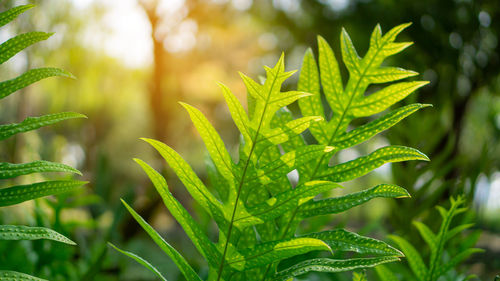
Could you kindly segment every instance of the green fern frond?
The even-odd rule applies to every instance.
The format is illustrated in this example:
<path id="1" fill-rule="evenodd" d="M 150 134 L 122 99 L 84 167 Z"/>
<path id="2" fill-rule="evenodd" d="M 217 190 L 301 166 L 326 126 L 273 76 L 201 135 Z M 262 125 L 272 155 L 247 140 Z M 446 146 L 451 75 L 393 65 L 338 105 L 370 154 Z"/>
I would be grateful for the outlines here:
<path id="1" fill-rule="evenodd" d="M 216 222 L 219 232 L 217 244 L 211 241 L 187 211 L 170 193 L 165 178 L 140 159 L 136 161 L 148 175 L 170 211 L 209 265 L 208 280 L 286 280 L 311 271 L 338 272 L 370 267 L 399 260 L 403 253 L 384 242 L 341 229 L 330 230 L 296 236 L 296 229 L 301 221 L 310 217 L 342 212 L 375 198 L 397 198 L 410 197 L 405 189 L 396 185 L 382 184 L 366 190 L 340 197 L 315 200 L 316 196 L 341 187 L 338 183 L 357 178 L 386 163 L 413 160 L 429 160 L 424 154 L 415 149 L 402 146 L 390 146 L 378 149 L 370 154 L 348 162 L 330 166 L 328 161 L 339 151 L 359 144 L 388 129 L 415 112 L 430 105 L 414 104 L 396 109 L 360 127 L 347 131 L 347 127 L 354 118 L 380 113 L 427 83 L 423 81 L 405 82 L 390 85 L 369 96 L 363 95 L 370 84 L 392 82 L 416 75 L 413 71 L 380 66 L 384 59 L 408 47 L 411 43 L 394 43 L 395 37 L 408 25 L 400 25 L 382 36 L 379 26 L 373 32 L 369 50 L 363 59 L 359 57 L 344 29 L 341 36 L 342 56 L 351 76 L 344 87 L 335 55 L 325 40 L 319 37 L 319 71 L 311 50 L 307 50 L 300 74 L 297 91 L 281 92 L 281 84 L 295 72 L 285 70 L 283 54 L 273 68 L 265 67 L 266 76 L 258 82 L 240 73 L 248 95 L 248 112 L 227 86 L 219 84 L 233 120 L 241 136 L 238 161 L 233 160 L 217 130 L 199 110 L 190 105 L 182 103 L 205 145 L 209 156 L 206 160 L 209 179 L 218 195 L 212 193 L 183 158 L 169 146 L 158 141 L 144 139 L 159 152 L 182 182 L 191 196 Z M 323 258 L 305 260 L 278 272 L 276 267 L 282 260 L 314 251 L 353 252 L 365 256 L 342 260 Z M 166 242 L 125 203 L 128 210 L 161 248 Z M 168 245 L 167 254 L 174 260 L 187 279 L 192 280 L 199 278 L 186 275 L 186 267 L 180 255 Z M 286 107 L 297 100 L 303 116 L 295 119 Z M 308 128 L 316 140 L 315 144 L 307 144 L 301 134 Z M 321 88 L 332 111 L 331 118 L 322 106 Z M 298 183 L 292 183 L 287 176 L 291 171 L 299 171 Z M 127 254 L 151 270 L 151 266 L 140 258 Z"/>
<path id="2" fill-rule="evenodd" d="M 443 258 L 444 251 L 448 251 L 445 244 L 456 235 L 471 227 L 473 224 L 462 224 L 450 229 L 451 223 L 454 217 L 467 209 L 461 206 L 466 202 L 460 197 L 450 199 L 451 207 L 447 210 L 439 206 L 437 208 L 442 217 L 442 222 L 438 233 L 436 234 L 426 225 L 418 221 L 414 221 L 414 225 L 417 229 L 424 240 L 430 248 L 430 254 L 428 268 L 424 263 L 422 258 L 419 253 L 408 241 L 401 237 L 393 235 L 389 237 L 403 250 L 414 276 L 419 280 L 424 281 L 435 281 L 474 253 L 478 253 L 483 251 L 482 249 L 467 247 L 459 252 L 454 254 L 450 260 L 445 262 Z M 383 272 L 377 272 L 381 280 L 386 280 Z"/>
<path id="3" fill-rule="evenodd" d="M 41 182 L 0 188 L 0 207 L 17 204 L 25 201 L 75 190 L 87 182 L 72 180 L 53 180 Z M 81 174 L 78 170 L 63 164 L 40 160 L 22 164 L 0 163 L 0 179 L 7 179 L 34 173 L 63 172 Z M 86 117 L 79 113 L 65 112 L 36 117 L 29 117 L 20 123 L 0 125 L 0 141 L 18 134 L 56 123 L 63 120 Z M 39 227 L 0 225 L 0 240 L 29 240 L 46 239 L 73 245 L 76 244 L 68 238 L 50 229 Z M 23 74 L 10 80 L 0 82 L 0 100 L 17 91 L 42 79 L 55 76 L 74 77 L 70 72 L 57 68 L 40 68 L 29 70 Z M 0 45 L 0 64 L 2 64 L 27 47 L 41 41 L 48 39 L 53 33 L 37 32 L 28 32 L 11 38 Z M 33 5 L 22 5 L 0 13 L 0 27 L 15 19 L 20 14 L 33 7 Z M 0 280 L 10 281 L 17 280 L 44 280 L 26 274 L 10 271 L 0 271 Z"/>

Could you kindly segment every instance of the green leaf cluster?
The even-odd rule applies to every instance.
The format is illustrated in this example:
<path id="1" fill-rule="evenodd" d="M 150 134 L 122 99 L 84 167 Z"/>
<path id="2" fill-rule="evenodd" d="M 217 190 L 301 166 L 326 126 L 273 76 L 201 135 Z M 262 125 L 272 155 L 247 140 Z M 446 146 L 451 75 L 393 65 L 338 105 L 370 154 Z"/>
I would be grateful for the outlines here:
<path id="1" fill-rule="evenodd" d="M 369 154 L 344 163 L 330 165 L 331 160 L 338 152 L 366 141 L 427 105 L 413 104 L 395 109 L 357 128 L 348 128 L 353 119 L 379 114 L 427 83 L 423 81 L 390 83 L 416 75 L 415 72 L 395 67 L 381 66 L 385 58 L 400 52 L 412 44 L 394 42 L 397 35 L 409 24 L 403 24 L 392 29 L 383 36 L 379 25 L 375 28 L 371 36 L 369 49 L 362 59 L 358 54 L 345 29 L 340 38 L 343 61 L 349 73 L 349 78 L 344 85 L 337 60 L 331 48 L 323 38 L 318 37 L 319 67 L 310 49 L 305 54 L 296 91 L 281 91 L 282 85 L 295 71 L 285 71 L 283 54 L 274 67 L 265 67 L 266 77 L 258 82 L 240 73 L 248 93 L 248 112 L 242 105 L 229 88 L 222 84 L 220 86 L 231 115 L 241 135 L 238 161 L 234 161 L 216 130 L 201 111 L 182 102 L 210 154 L 207 164 L 209 178 L 216 193 L 212 193 L 183 158 L 168 145 L 152 139 L 143 139 L 157 150 L 177 175 L 195 201 L 214 219 L 219 231 L 218 242 L 211 241 L 188 212 L 173 196 L 164 177 L 143 161 L 135 159 L 149 177 L 169 210 L 206 261 L 209 269 L 208 280 L 289 280 L 296 276 L 313 271 L 326 272 L 339 272 L 365 268 L 399 260 L 403 253 L 382 241 L 362 236 L 344 229 L 333 229 L 320 232 L 296 235 L 300 222 L 311 217 L 340 213 L 375 198 L 397 198 L 410 196 L 404 188 L 386 183 L 362 191 L 334 198 L 314 199 L 319 195 L 327 194 L 330 190 L 341 187 L 340 183 L 360 177 L 386 163 L 413 160 L 429 160 L 424 154 L 415 149 L 398 145 L 383 147 Z M 195 271 L 179 253 L 170 245 L 127 204 L 123 202 L 132 215 L 158 245 L 177 265 L 187 280 L 202 280 Z M 277 268 L 282 260 L 316 251 L 353 253 L 352 258 L 338 259 L 319 257 L 305 258 L 288 268 Z M 164 280 L 163 276 L 148 262 L 134 254 L 116 249 L 136 260 Z M 302 116 L 295 119 L 286 107 L 297 100 Z M 366 89 L 372 84 L 384 84 L 376 92 L 365 96 Z M 315 139 L 306 143 L 303 132 L 308 129 Z M 299 176 L 297 183 L 287 176 L 294 170 Z"/>
<path id="2" fill-rule="evenodd" d="M 405 255 L 412 272 L 416 279 L 420 281 L 436 281 L 458 265 L 470 256 L 475 253 L 483 252 L 484 250 L 473 247 L 479 237 L 478 235 L 470 235 L 463 241 L 458 253 L 451 254 L 446 246 L 449 241 L 473 226 L 473 224 L 462 224 L 452 227 L 452 221 L 454 217 L 469 210 L 464 206 L 465 201 L 462 197 L 454 198 L 450 198 L 451 205 L 448 210 L 440 206 L 436 207 L 442 219 L 438 233 L 434 233 L 426 224 L 418 221 L 413 221 L 413 224 L 430 249 L 430 254 L 427 265 L 424 262 L 420 251 L 415 248 L 409 241 L 399 236 L 393 235 L 389 236 L 401 249 Z M 398 280 L 396 276 L 387 268 L 383 266 L 378 266 L 376 270 L 380 280 Z M 448 251 L 448 259 L 443 258 Z"/>
<path id="3" fill-rule="evenodd" d="M 45 196 L 58 194 L 70 191 L 82 186 L 85 182 L 73 180 L 50 180 L 23 185 L 17 185 L 0 188 L 0 207 L 9 206 Z M 35 173 L 62 172 L 81 174 L 78 170 L 63 164 L 39 160 L 28 163 L 17 164 L 4 162 L 0 162 L 0 179 L 4 180 Z M 70 112 L 64 112 L 35 117 L 29 117 L 19 123 L 0 125 L 0 140 L 4 140 L 17 134 L 29 131 L 64 120 L 74 118 L 86 118 L 81 114 Z M 18 226 L 10 225 L 0 225 L 0 240 L 28 240 L 47 239 L 71 245 L 76 245 L 70 239 L 50 229 L 39 227 Z M 69 72 L 56 68 L 39 68 L 29 70 L 17 77 L 9 80 L 0 82 L 0 100 L 19 90 L 45 78 L 56 76 L 73 77 Z M 49 38 L 53 33 L 37 32 L 28 32 L 14 37 L 0 44 L 0 64 L 2 64 L 21 51 L 33 44 Z M 0 28 L 27 10 L 33 7 L 33 5 L 21 5 L 0 13 Z M 19 272 L 0 270 L 0 280 L 43 280 Z"/>

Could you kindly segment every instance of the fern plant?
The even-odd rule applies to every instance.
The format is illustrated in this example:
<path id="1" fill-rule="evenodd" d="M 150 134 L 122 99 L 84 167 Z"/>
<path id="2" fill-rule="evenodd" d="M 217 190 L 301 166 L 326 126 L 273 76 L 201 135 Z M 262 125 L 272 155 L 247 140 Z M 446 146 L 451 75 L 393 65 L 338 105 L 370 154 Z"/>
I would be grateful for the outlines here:
<path id="1" fill-rule="evenodd" d="M 356 129 L 346 131 L 349 123 L 354 119 L 379 113 L 427 83 L 422 81 L 396 83 L 368 96 L 363 95 L 370 84 L 391 82 L 416 75 L 414 72 L 392 67 L 379 67 L 385 58 L 408 47 L 411 43 L 394 43 L 395 38 L 408 24 L 391 29 L 384 37 L 377 25 L 370 40 L 370 47 L 364 59 L 358 56 L 345 30 L 341 34 L 342 56 L 351 76 L 344 88 L 337 61 L 331 49 L 323 38 L 319 38 L 319 73 L 311 51 L 307 51 L 300 74 L 298 91 L 281 92 L 281 84 L 295 72 L 285 72 L 283 54 L 273 68 L 265 67 L 266 77 L 260 84 L 241 73 L 248 95 L 248 113 L 227 87 L 220 85 L 232 117 L 241 134 L 238 162 L 234 162 L 217 132 L 204 115 L 192 106 L 182 103 L 205 144 L 210 156 L 207 165 L 210 180 L 217 194 L 212 194 L 184 159 L 170 147 L 156 140 L 144 139 L 158 151 L 177 175 L 193 198 L 216 222 L 219 232 L 218 243 L 212 242 L 186 210 L 170 193 L 166 180 L 143 160 L 135 159 L 149 177 L 169 209 L 208 264 L 208 280 L 286 280 L 311 271 L 338 272 L 370 267 L 398 260 L 404 254 L 384 242 L 342 229 L 336 229 L 300 235 L 295 235 L 299 222 L 310 217 L 339 213 L 377 197 L 408 197 L 406 190 L 399 186 L 384 184 L 359 192 L 335 198 L 312 200 L 318 195 L 340 187 L 339 183 L 359 177 L 385 163 L 412 160 L 429 160 L 418 150 L 401 146 L 389 146 L 349 162 L 329 166 L 329 160 L 339 151 L 356 145 L 387 129 L 426 105 L 414 104 L 397 109 Z M 123 200 L 126 208 L 159 246 L 171 257 L 187 280 L 202 280 L 178 252 L 174 249 Z M 313 251 L 340 252 L 354 252 L 360 255 L 349 259 L 314 258 L 302 261 L 288 268 L 278 271 L 279 262 Z M 111 246 L 134 259 L 152 271 L 162 280 L 166 280 L 156 268 L 141 257 Z M 297 99 L 303 116 L 294 120 L 286 107 Z M 306 143 L 301 135 L 308 128 L 316 140 L 315 144 Z M 322 103 L 320 87 L 331 109 L 331 117 L 327 118 Z M 299 179 L 296 184 L 288 180 L 287 173 L 298 170 Z"/>
<path id="2" fill-rule="evenodd" d="M 0 188 L 0 207 L 13 205 L 38 198 L 70 191 L 82 186 L 85 182 L 73 180 L 51 180 L 22 185 L 17 185 Z M 40 160 L 28 163 L 16 164 L 4 162 L 0 162 L 0 179 L 5 180 L 34 173 L 61 172 L 75 173 L 81 175 L 79 171 L 67 165 Z M 70 239 L 53 230 L 42 227 L 36 227 L 9 225 L 0 225 L 0 240 L 28 240 L 47 239 L 72 245 L 76 245 Z M 81 118 L 86 116 L 71 112 L 64 112 L 35 117 L 29 117 L 20 123 L 0 125 L 0 140 L 4 140 L 17 134 L 33 130 L 65 120 L 73 118 Z M 44 78 L 55 76 L 73 77 L 70 73 L 58 68 L 39 68 L 29 70 L 23 74 L 10 80 L 0 82 L 0 100 L 21 89 Z M 48 39 L 52 34 L 43 32 L 28 32 L 11 38 L 0 45 L 0 65 L 27 47 L 40 41 Z M 0 13 L 0 28 L 27 10 L 33 7 L 33 5 L 21 5 Z M 0 269 L 0 280 L 43 280 L 26 274 L 8 270 Z"/>
<path id="3" fill-rule="evenodd" d="M 447 247 L 447 243 L 461 233 L 474 225 L 472 224 L 460 224 L 451 228 L 453 218 L 461 213 L 466 212 L 467 208 L 463 207 L 464 199 L 460 197 L 456 199 L 450 197 L 451 207 L 447 210 L 440 206 L 436 207 L 442 219 L 441 227 L 436 235 L 428 226 L 421 222 L 417 221 L 412 222 L 430 249 L 430 254 L 427 266 L 424 262 L 420 251 L 416 249 L 409 241 L 399 236 L 393 235 L 389 236 L 401 249 L 405 255 L 412 272 L 416 280 L 423 281 L 435 281 L 446 274 L 474 253 L 483 252 L 483 249 L 473 248 L 479 237 L 478 235 L 470 235 L 463 240 L 458 248 L 458 252 L 454 253 L 451 247 Z M 399 279 L 387 268 L 382 265 L 375 268 L 380 280 L 387 281 L 385 280 L 394 281 Z M 462 279 L 467 280 L 474 276 L 470 276 Z M 458 280 L 456 276 L 453 280 Z M 447 255 L 447 259 L 443 258 Z"/>

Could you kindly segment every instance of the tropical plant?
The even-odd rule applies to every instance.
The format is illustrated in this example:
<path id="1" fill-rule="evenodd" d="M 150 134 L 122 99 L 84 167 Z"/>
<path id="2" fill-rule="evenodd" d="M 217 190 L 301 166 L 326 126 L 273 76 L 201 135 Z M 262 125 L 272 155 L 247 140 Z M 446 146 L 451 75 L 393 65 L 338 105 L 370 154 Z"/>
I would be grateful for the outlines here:
<path id="1" fill-rule="evenodd" d="M 282 83 L 295 72 L 285 72 L 283 54 L 273 68 L 265 67 L 267 77 L 260 84 L 241 73 L 248 95 L 248 115 L 238 100 L 225 85 L 220 85 L 232 117 L 241 134 L 239 160 L 235 163 L 215 129 L 200 111 L 189 105 L 183 103 L 206 146 L 210 157 L 207 165 L 210 181 L 217 194 L 213 194 L 198 177 L 186 161 L 170 147 L 156 140 L 144 139 L 162 155 L 196 201 L 215 221 L 219 230 L 219 240 L 217 244 L 210 240 L 187 211 L 170 193 L 165 178 L 142 160 L 135 159 L 152 181 L 170 211 L 208 263 L 208 280 L 286 280 L 311 271 L 338 272 L 370 267 L 398 260 L 404 254 L 384 242 L 342 229 L 336 229 L 300 235 L 295 235 L 300 222 L 311 217 L 339 213 L 378 197 L 396 198 L 409 196 L 405 189 L 396 185 L 382 184 L 360 192 L 333 198 L 313 200 L 316 196 L 341 187 L 339 183 L 357 178 L 386 163 L 413 160 L 429 160 L 424 154 L 415 149 L 402 146 L 383 147 L 366 156 L 344 163 L 331 166 L 329 161 L 337 152 L 361 143 L 396 124 L 401 120 L 427 105 L 413 104 L 392 111 L 360 127 L 347 131 L 352 120 L 378 114 L 428 82 L 421 81 L 396 83 L 380 89 L 372 94 L 365 96 L 365 91 L 370 84 L 386 83 L 414 76 L 415 72 L 393 67 L 380 67 L 384 59 L 405 49 L 412 43 L 394 43 L 395 38 L 408 24 L 394 27 L 382 37 L 381 27 L 377 25 L 371 36 L 369 49 L 363 59 L 359 57 L 346 31 L 342 30 L 341 39 L 342 58 L 349 72 L 349 80 L 344 88 L 338 64 L 331 48 L 323 38 L 319 37 L 319 72 L 311 50 L 306 51 L 301 71 L 297 91 L 281 92 Z M 187 280 L 202 280 L 181 255 L 171 246 L 137 213 L 126 202 L 122 201 L 131 214 L 161 248 L 171 257 Z M 285 269 L 278 270 L 279 262 L 313 251 L 355 252 L 361 255 L 346 259 L 306 258 Z M 132 253 L 111 246 L 134 259 L 155 273 L 161 280 L 166 280 L 156 268 L 144 259 Z M 286 107 L 297 100 L 303 117 L 294 119 Z M 315 140 L 310 143 L 305 142 L 302 134 L 308 128 Z M 321 87 L 331 114 L 326 113 L 320 92 Z M 299 181 L 289 179 L 288 174 L 296 169 Z"/>
<path id="2" fill-rule="evenodd" d="M 392 235 L 389 236 L 401 249 L 405 255 L 414 277 L 420 281 L 435 281 L 446 274 L 474 253 L 483 252 L 483 249 L 473 248 L 479 237 L 480 232 L 473 232 L 460 241 L 460 244 L 447 247 L 455 237 L 473 226 L 473 224 L 466 223 L 457 225 L 452 228 L 452 222 L 453 218 L 462 213 L 466 212 L 468 208 L 463 206 L 465 201 L 461 196 L 456 199 L 450 197 L 451 207 L 447 210 L 440 206 L 436 207 L 442 219 L 442 222 L 438 233 L 436 234 L 425 224 L 418 221 L 413 221 L 413 224 L 429 247 L 430 253 L 428 264 L 426 266 L 421 255 L 422 251 L 417 249 L 408 241 L 400 236 Z M 394 281 L 398 279 L 391 270 L 382 265 L 375 268 L 380 280 L 387 281 L 385 280 Z M 467 280 L 475 276 L 470 276 L 459 278 L 456 275 L 453 280 L 461 279 Z"/>
<path id="3" fill-rule="evenodd" d="M 10 206 L 30 200 L 50 195 L 71 191 L 85 184 L 85 182 L 73 180 L 49 180 L 23 185 L 16 185 L 0 188 L 0 207 Z M 0 179 L 4 180 L 35 173 L 58 172 L 68 172 L 82 175 L 78 170 L 66 165 L 40 160 L 28 163 L 16 164 L 4 162 L 0 163 Z M 59 233 L 48 228 L 13 225 L 0 225 L 0 240 L 31 240 L 46 239 L 68 244 L 75 245 L 73 241 Z M 65 120 L 73 118 L 84 118 L 84 115 L 71 112 L 64 112 L 35 117 L 29 117 L 20 123 L 0 125 L 0 140 L 4 140 L 17 134 L 33 130 Z M 32 69 L 17 77 L 10 80 L 0 82 L 0 100 L 23 88 L 42 79 L 55 76 L 73 77 L 69 72 L 56 68 L 39 68 Z M 0 64 L 2 64 L 21 51 L 31 45 L 40 41 L 48 39 L 53 33 L 37 32 L 29 32 L 13 37 L 0 45 Z M 0 28 L 14 19 L 20 14 L 33 7 L 33 5 L 21 5 L 0 13 Z M 0 280 L 43 280 L 26 274 L 7 270 L 0 270 Z"/>

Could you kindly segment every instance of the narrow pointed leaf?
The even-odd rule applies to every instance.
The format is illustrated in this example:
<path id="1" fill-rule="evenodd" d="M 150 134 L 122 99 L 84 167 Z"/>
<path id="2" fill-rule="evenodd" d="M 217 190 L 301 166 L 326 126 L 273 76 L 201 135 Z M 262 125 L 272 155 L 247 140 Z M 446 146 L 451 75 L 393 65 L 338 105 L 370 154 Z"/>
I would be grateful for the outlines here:
<path id="1" fill-rule="evenodd" d="M 233 258 L 230 257 L 227 261 L 228 264 L 235 269 L 240 271 L 258 267 L 277 261 L 298 255 L 313 251 L 323 250 L 326 251 L 331 251 L 330 247 L 320 240 L 311 238 L 293 238 L 280 241 L 275 241 L 258 244 L 254 247 L 240 251 L 241 256 Z"/>
<path id="2" fill-rule="evenodd" d="M 374 93 L 362 99 L 362 100 L 351 107 L 350 112 L 356 117 L 361 117 L 370 116 L 378 113 L 383 111 L 392 105 L 398 102 L 406 97 L 421 87 L 426 85 L 430 82 L 426 81 L 417 81 L 413 82 L 402 82 L 391 85 L 386 87 L 381 90 Z"/>
<path id="3" fill-rule="evenodd" d="M 395 54 L 399 53 L 414 44 L 411 42 L 399 42 L 397 43 L 392 43 L 385 45 L 381 52 L 386 56 L 394 55 Z"/>
<path id="4" fill-rule="evenodd" d="M 461 233 L 467 229 L 468 229 L 475 225 L 473 224 L 464 224 L 455 227 L 449 230 L 448 231 L 446 235 L 445 240 L 447 241 L 454 237 L 456 235 L 460 233 Z"/>
<path id="5" fill-rule="evenodd" d="M 338 64 L 334 54 L 331 48 L 327 42 L 322 37 L 318 36 L 319 64 L 320 71 L 321 75 L 321 82 L 326 99 L 333 111 L 338 111 L 342 110 L 343 106 L 342 102 L 343 86 Z M 321 105 L 321 100 L 316 100 L 317 103 L 318 101 Z"/>
<path id="6" fill-rule="evenodd" d="M 221 83 L 218 84 L 221 88 L 232 117 L 235 123 L 239 130 L 242 134 L 245 140 L 245 143 L 250 146 L 252 145 L 252 135 L 250 127 L 249 129 L 250 123 L 249 118 L 241 104 L 228 87 Z"/>
<path id="7" fill-rule="evenodd" d="M 302 237 L 315 238 L 323 241 L 331 247 L 335 251 L 351 251 L 363 254 L 370 254 L 402 257 L 403 253 L 382 241 L 367 237 L 362 236 L 352 232 L 342 229 L 337 229 L 333 230 L 325 231 L 299 236 Z"/>
<path id="8" fill-rule="evenodd" d="M 363 142 L 369 139 L 377 134 L 390 128 L 398 123 L 403 119 L 420 109 L 430 106 L 426 104 L 411 104 L 394 110 L 387 114 L 377 119 L 357 128 L 343 134 L 336 138 L 332 145 L 338 150 L 348 148 L 354 146 Z"/>
<path id="9" fill-rule="evenodd" d="M 379 149 L 366 156 L 361 157 L 329 168 L 322 172 L 318 177 L 319 178 L 336 182 L 344 182 L 362 176 L 386 163 L 413 160 L 420 160 L 429 161 L 429 158 L 418 150 L 412 148 L 401 146 L 387 146 Z"/>
<path id="10" fill-rule="evenodd" d="M 152 272 L 159 278 L 163 281 L 167 281 L 167 279 L 160 273 L 158 269 L 157 269 L 146 260 L 139 256 L 131 252 L 125 251 L 120 249 L 111 243 L 108 242 L 109 247 L 110 246 L 117 251 L 133 259 L 140 264 Z"/>
<path id="11" fill-rule="evenodd" d="M 10 225 L 0 225 L 0 240 L 34 240 L 45 239 L 65 243 L 65 244 L 76 245 L 76 243 L 71 240 L 63 235 L 53 230 L 47 228 L 41 227 L 18 226 Z"/>
<path id="12" fill-rule="evenodd" d="M 189 264 L 180 253 L 179 253 L 168 243 L 131 207 L 123 200 L 121 200 L 123 204 L 134 218 L 148 234 L 159 247 L 172 259 L 187 280 L 201 280 L 196 273 Z"/>
<path id="13" fill-rule="evenodd" d="M 55 172 L 68 172 L 75 173 L 81 175 L 81 174 L 78 170 L 71 167 L 63 164 L 46 161 L 40 160 L 32 162 L 20 164 L 16 164 L 8 163 L 4 162 L 0 163 L 0 179 L 5 179 L 34 173 Z"/>
<path id="14" fill-rule="evenodd" d="M 54 124 L 64 120 L 76 118 L 86 118 L 86 116 L 82 114 L 71 112 L 63 112 L 61 113 L 50 114 L 38 117 L 29 117 L 24 120 L 20 123 L 8 124 L 4 125 L 0 125 L 0 140 L 3 140 L 7 138 L 16 134 L 25 132 L 37 129 L 41 127 Z"/>
<path id="15" fill-rule="evenodd" d="M 303 116 L 314 116 L 325 117 L 320 94 L 320 81 L 318 69 L 311 49 L 308 49 L 303 60 L 297 87 L 299 91 L 307 92 L 313 95 L 299 99 L 298 103 Z M 328 143 L 328 134 L 323 127 L 327 125 L 323 120 L 319 120 L 318 123 L 312 123 L 309 128 L 314 137 L 318 140 L 319 143 Z M 330 92 L 334 91 L 331 84 L 333 82 L 329 81 L 331 87 Z M 342 90 L 342 85 L 340 85 L 340 93 Z M 325 65 L 326 68 L 329 65 Z"/>
<path id="16" fill-rule="evenodd" d="M 416 221 L 412 222 L 418 230 L 420 234 L 425 241 L 429 247 L 432 253 L 435 253 L 437 250 L 437 238 L 435 234 L 424 224 L 420 222 Z"/>
<path id="17" fill-rule="evenodd" d="M 356 269 L 373 267 L 385 263 L 397 261 L 400 260 L 396 257 L 376 257 L 372 258 L 358 258 L 338 260 L 325 258 L 320 258 L 303 261 L 291 267 L 277 273 L 273 279 L 276 281 L 281 281 L 310 272 L 338 272 L 351 271 Z"/>
<path id="18" fill-rule="evenodd" d="M 1 27 L 8 23 L 27 10 L 35 6 L 31 4 L 27 4 L 29 5 L 23 5 L 12 8 L 4 12 L 0 13 L 0 27 Z"/>
<path id="19" fill-rule="evenodd" d="M 405 255 L 406 258 L 411 268 L 415 275 L 420 281 L 424 281 L 428 271 L 418 251 L 406 240 L 398 236 L 393 235 L 389 235 L 389 238 L 395 242 Z"/>
<path id="20" fill-rule="evenodd" d="M 152 145 L 162 156 L 167 162 L 185 186 L 193 198 L 211 215 L 220 226 L 225 226 L 225 220 L 222 209 L 222 204 L 214 197 L 195 173 L 187 162 L 174 150 L 165 144 L 156 140 L 143 138 L 143 140 Z"/>
<path id="21" fill-rule="evenodd" d="M 87 183 L 88 182 L 69 180 L 63 180 L 61 181 L 48 181 L 36 183 L 25 185 L 21 185 L 4 188 L 0 189 L 0 207 L 21 203 L 30 200 L 50 195 L 54 195 L 74 190 L 79 187 Z"/>
<path id="22" fill-rule="evenodd" d="M 252 79 L 241 72 L 239 73 L 247 89 L 247 91 L 254 99 L 262 101 L 266 100 L 266 97 L 262 95 L 262 85 L 256 82 Z"/>
<path id="23" fill-rule="evenodd" d="M 29 46 L 38 42 L 48 39 L 54 33 L 36 32 L 29 32 L 22 34 L 18 35 L 8 40 L 0 45 L 0 64 L 2 64 L 9 59 L 15 55 Z"/>
<path id="24" fill-rule="evenodd" d="M 343 60 L 347 68 L 351 74 L 361 74 L 360 71 L 360 65 L 361 59 L 357 53 L 351 39 L 347 32 L 344 28 L 342 28 L 341 37 L 341 48 Z"/>
<path id="25" fill-rule="evenodd" d="M 414 76 L 418 75 L 418 73 L 410 70 L 406 70 L 401 68 L 395 67 L 380 67 L 382 68 L 371 69 L 366 72 L 365 77 L 369 79 L 370 83 L 385 83 L 395 81 Z"/>
<path id="26" fill-rule="evenodd" d="M 29 275 L 22 273 L 11 271 L 0 270 L 0 281 L 47 281 L 47 280 L 39 278 Z"/>
<path id="27" fill-rule="evenodd" d="M 386 33 L 382 38 L 388 42 L 393 42 L 396 38 L 401 32 L 412 24 L 410 21 L 409 23 L 407 23 L 401 24 L 393 28 Z"/>
<path id="28" fill-rule="evenodd" d="M 216 266 L 221 258 L 218 258 L 218 252 L 215 246 L 202 231 L 198 225 L 187 211 L 173 196 L 170 192 L 167 184 L 164 178 L 156 171 L 140 159 L 134 159 L 143 169 L 153 183 L 158 192 L 162 198 L 166 206 L 174 217 L 177 220 L 193 243 L 200 252 L 212 266 Z"/>
<path id="29" fill-rule="evenodd" d="M 301 98 L 310 96 L 313 94 L 299 91 L 286 91 L 288 92 L 283 92 L 279 94 L 280 95 L 274 97 L 270 100 L 269 104 L 274 106 L 275 107 L 280 108 L 284 106 L 288 105 Z"/>
<path id="30" fill-rule="evenodd" d="M 197 129 L 204 142 L 207 149 L 215 164 L 220 172 L 228 181 L 232 181 L 234 177 L 233 172 L 233 163 L 231 158 L 228 152 L 225 147 L 224 143 L 215 129 L 201 112 L 197 109 L 185 103 L 180 103 L 188 112 L 193 123 Z"/>
<path id="31" fill-rule="evenodd" d="M 29 85 L 45 78 L 56 76 L 61 76 L 65 77 L 74 78 L 74 76 L 68 72 L 61 69 L 55 68 L 39 68 L 35 69 L 32 69 L 17 77 L 7 81 L 0 82 L 0 99 L 4 98 L 16 91 Z"/>
<path id="32" fill-rule="evenodd" d="M 300 208 L 299 215 L 304 218 L 321 215 L 340 213 L 347 210 L 364 203 L 375 198 L 400 198 L 409 197 L 408 192 L 403 188 L 396 185 L 382 184 L 360 192 L 354 193 L 338 197 L 312 201 L 304 205 Z"/>

